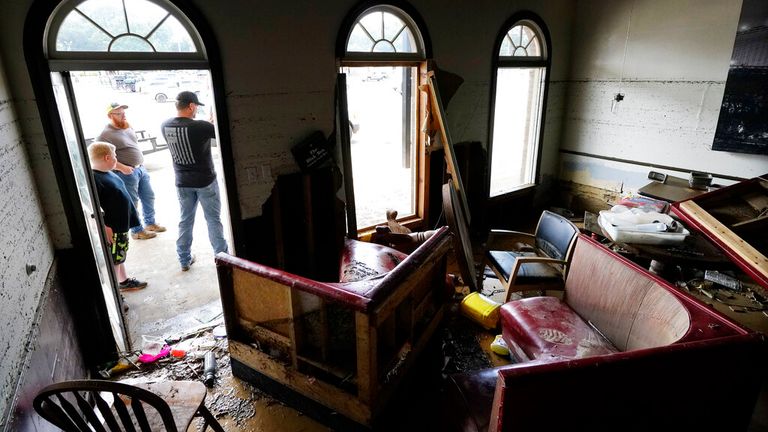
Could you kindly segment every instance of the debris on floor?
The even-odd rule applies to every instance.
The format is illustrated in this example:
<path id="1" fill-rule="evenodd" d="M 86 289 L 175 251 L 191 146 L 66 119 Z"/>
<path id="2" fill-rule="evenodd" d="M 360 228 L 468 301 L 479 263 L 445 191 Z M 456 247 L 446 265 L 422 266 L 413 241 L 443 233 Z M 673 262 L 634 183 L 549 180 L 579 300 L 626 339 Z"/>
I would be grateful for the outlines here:
<path id="1" fill-rule="evenodd" d="M 139 352 L 127 354 L 117 362 L 102 372 L 102 376 L 131 384 L 170 380 L 190 380 L 205 381 L 205 358 L 207 353 L 212 353 L 215 357 L 215 377 L 206 397 L 205 405 L 227 431 L 265 431 L 282 430 L 327 431 L 328 429 L 306 416 L 285 406 L 262 391 L 246 382 L 233 377 L 231 367 L 225 330 L 220 317 L 164 339 L 172 354 L 150 363 L 137 362 Z M 190 430 L 202 431 L 202 419 L 195 419 Z"/>

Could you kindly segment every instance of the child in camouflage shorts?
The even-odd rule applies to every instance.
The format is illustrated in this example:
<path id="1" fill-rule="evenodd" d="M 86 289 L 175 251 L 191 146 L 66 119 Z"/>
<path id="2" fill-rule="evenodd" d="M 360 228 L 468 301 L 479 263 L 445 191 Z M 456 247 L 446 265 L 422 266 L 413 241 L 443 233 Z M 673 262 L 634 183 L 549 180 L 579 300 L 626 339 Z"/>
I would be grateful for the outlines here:
<path id="1" fill-rule="evenodd" d="M 139 218 L 136 210 L 121 179 L 112 172 L 117 162 L 114 145 L 102 142 L 94 142 L 88 146 L 88 151 L 100 204 L 103 211 L 106 235 L 111 244 L 111 255 L 120 290 L 125 291 L 141 289 L 147 287 L 147 282 L 140 281 L 134 278 L 128 278 L 124 263 L 127 257 L 129 242 L 128 233 L 130 227 L 138 225 Z"/>

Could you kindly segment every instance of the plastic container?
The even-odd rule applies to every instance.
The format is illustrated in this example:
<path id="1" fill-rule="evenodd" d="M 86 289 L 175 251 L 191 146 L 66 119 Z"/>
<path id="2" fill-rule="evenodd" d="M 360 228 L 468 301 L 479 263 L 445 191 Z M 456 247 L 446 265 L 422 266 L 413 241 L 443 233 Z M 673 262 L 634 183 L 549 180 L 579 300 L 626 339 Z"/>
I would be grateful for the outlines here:
<path id="1" fill-rule="evenodd" d="M 690 233 L 687 229 L 681 227 L 681 232 L 653 232 L 633 230 L 623 227 L 613 225 L 601 214 L 598 218 L 598 223 L 608 237 L 612 240 L 619 243 L 651 244 L 654 245 L 674 245 L 683 243 L 685 239 Z"/>
<path id="2" fill-rule="evenodd" d="M 493 300 L 477 292 L 474 292 L 464 297 L 460 305 L 460 310 L 462 314 L 476 322 L 487 329 L 492 329 L 496 327 L 499 319 L 499 309 L 501 305 Z"/>

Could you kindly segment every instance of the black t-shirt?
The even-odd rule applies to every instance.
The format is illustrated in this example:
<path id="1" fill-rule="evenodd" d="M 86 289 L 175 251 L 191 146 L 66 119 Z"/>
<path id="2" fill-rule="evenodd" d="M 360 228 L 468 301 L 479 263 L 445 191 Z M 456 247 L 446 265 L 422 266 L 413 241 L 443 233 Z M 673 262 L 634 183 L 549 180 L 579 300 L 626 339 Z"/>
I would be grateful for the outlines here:
<path id="1" fill-rule="evenodd" d="M 166 121 L 161 126 L 162 134 L 165 138 L 171 154 L 176 178 L 176 186 L 196 188 L 208 186 L 216 177 L 212 161 L 210 139 L 215 138 L 215 127 L 209 122 L 181 117 L 177 117 Z"/>
<path id="2" fill-rule="evenodd" d="M 101 207 L 104 212 L 104 222 L 108 226 L 116 233 L 123 233 L 128 232 L 130 227 L 137 226 L 141 224 L 136 210 L 123 182 L 117 175 L 112 172 L 105 172 L 94 170 L 93 173 L 97 189 L 98 196 Z"/>

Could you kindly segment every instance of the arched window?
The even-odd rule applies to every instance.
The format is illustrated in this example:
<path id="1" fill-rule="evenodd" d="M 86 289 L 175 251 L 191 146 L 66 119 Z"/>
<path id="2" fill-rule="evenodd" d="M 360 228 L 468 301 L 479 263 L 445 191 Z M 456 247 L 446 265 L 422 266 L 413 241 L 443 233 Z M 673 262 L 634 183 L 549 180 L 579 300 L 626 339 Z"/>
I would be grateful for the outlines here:
<path id="1" fill-rule="evenodd" d="M 542 21 L 531 13 L 521 13 L 508 20 L 497 40 L 493 82 L 492 121 L 489 156 L 490 170 L 489 197 L 498 196 L 536 184 L 539 163 L 550 58 L 549 38 Z"/>
<path id="2" fill-rule="evenodd" d="M 142 64 L 152 64 L 159 68 L 170 61 L 175 62 L 174 68 L 178 70 L 182 66 L 203 67 L 206 61 L 206 54 L 199 35 L 183 14 L 169 2 L 158 2 L 151 0 L 86 0 L 64 2 L 53 15 L 46 41 L 46 55 L 53 69 L 87 69 L 87 64 L 98 62 L 101 69 L 109 61 L 120 62 L 122 68 Z"/>
<path id="3" fill-rule="evenodd" d="M 413 11 L 387 4 L 362 5 L 350 15 L 340 34 L 337 49 L 340 71 L 346 74 L 347 90 L 347 105 L 351 126 L 351 158 L 357 226 L 363 231 L 385 221 L 388 208 L 398 211 L 398 219 L 407 224 L 423 220 L 425 212 L 424 194 L 425 157 L 422 138 L 419 131 L 419 123 L 423 117 L 424 102 L 418 87 L 426 78 L 427 48 L 422 28 L 416 23 L 421 21 Z"/>

